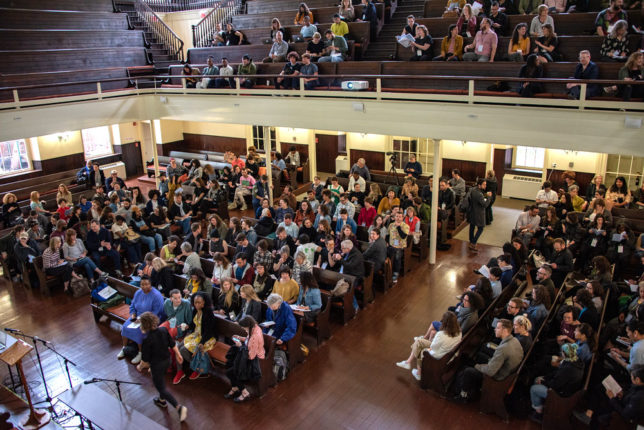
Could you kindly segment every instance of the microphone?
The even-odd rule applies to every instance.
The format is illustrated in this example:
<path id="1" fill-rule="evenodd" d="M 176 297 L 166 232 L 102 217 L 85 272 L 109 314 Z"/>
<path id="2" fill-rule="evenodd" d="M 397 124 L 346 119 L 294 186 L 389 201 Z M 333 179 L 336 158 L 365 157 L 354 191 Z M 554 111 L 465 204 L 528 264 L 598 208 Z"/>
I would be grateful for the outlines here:
<path id="1" fill-rule="evenodd" d="M 91 380 L 86 380 L 82 383 L 85 384 L 90 384 L 94 383 L 99 382 L 96 378 L 92 378 Z"/>
<path id="2" fill-rule="evenodd" d="M 21 333 L 21 331 L 16 329 L 8 328 L 4 328 L 4 331 L 11 333 Z"/>

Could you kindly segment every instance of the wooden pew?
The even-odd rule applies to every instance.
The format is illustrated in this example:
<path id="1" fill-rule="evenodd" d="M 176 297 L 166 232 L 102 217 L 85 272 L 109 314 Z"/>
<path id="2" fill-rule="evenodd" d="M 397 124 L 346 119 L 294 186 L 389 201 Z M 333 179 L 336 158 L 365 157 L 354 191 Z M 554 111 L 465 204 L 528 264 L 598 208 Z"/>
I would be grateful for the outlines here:
<path id="1" fill-rule="evenodd" d="M 314 267 L 313 269 L 313 273 L 321 288 L 324 294 L 330 295 L 329 293 L 340 279 L 344 279 L 349 283 L 350 287 L 346 294 L 340 298 L 336 297 L 331 298 L 332 300 L 332 307 L 339 308 L 342 312 L 342 316 L 341 320 L 345 326 L 355 315 L 355 311 L 353 307 L 353 298 L 355 291 L 355 286 L 356 278 L 353 276 Z"/>
<path id="2" fill-rule="evenodd" d="M 424 351 L 422 356 L 420 388 L 432 390 L 440 395 L 446 394 L 451 380 L 466 357 L 478 350 L 482 342 L 487 336 L 490 331 L 491 324 L 494 318 L 506 305 L 510 298 L 520 296 L 529 283 L 525 282 L 519 282 L 516 274 L 512 281 L 480 316 L 478 321 L 468 332 L 463 335 L 460 343 L 451 351 L 440 359 L 434 359 L 428 351 Z"/>
<path id="3" fill-rule="evenodd" d="M 0 29 L 0 50 L 32 50 L 55 49 L 71 49 L 133 47 L 140 47 L 144 45 L 144 33 L 140 30 L 106 30 L 102 31 L 84 30 L 47 30 L 25 29 Z"/>
<path id="4" fill-rule="evenodd" d="M 56 0 L 55 9 L 59 11 L 75 11 L 98 12 L 113 12 L 113 5 L 111 0 Z M 13 8 L 18 7 L 21 9 L 33 9 L 37 10 L 41 9 L 45 9 L 52 6 L 48 0 L 0 0 L 0 8 Z"/>
<path id="5" fill-rule="evenodd" d="M 36 275 L 38 279 L 41 293 L 44 296 L 50 296 L 50 289 L 55 286 L 63 284 L 62 276 L 47 275 L 43 266 L 43 260 L 42 256 L 37 256 L 34 260 L 32 264 Z"/>
<path id="6" fill-rule="evenodd" d="M 353 40 L 357 43 L 363 44 L 362 48 L 364 52 L 370 40 L 370 28 L 368 22 L 348 22 L 349 33 L 348 37 L 344 37 L 349 40 Z M 265 28 L 263 27 L 249 28 L 242 31 L 248 41 L 252 45 L 259 44 L 263 44 L 265 39 L 270 39 L 270 26 Z M 286 23 L 282 23 L 284 28 L 292 37 L 300 34 L 301 26 L 291 25 L 283 25 Z M 316 25 L 318 31 L 324 38 L 324 32 L 331 28 L 331 23 Z M 265 45 L 270 49 L 270 45 Z"/>
<path id="7" fill-rule="evenodd" d="M 123 303 L 118 305 L 104 310 L 99 307 L 98 302 L 91 298 L 91 306 L 95 322 L 98 322 L 101 316 L 106 316 L 109 320 L 113 320 L 122 325 L 129 317 L 129 304 Z M 118 279 L 111 277 L 107 277 L 107 284 L 111 287 L 115 289 L 118 293 L 126 298 L 132 299 L 139 288 Z"/>
<path id="8" fill-rule="evenodd" d="M 322 307 L 314 322 L 304 323 L 304 330 L 311 332 L 315 338 L 318 346 L 319 346 L 327 339 L 331 337 L 330 321 L 331 299 L 327 294 L 321 294 Z"/>
<path id="9" fill-rule="evenodd" d="M 531 358 L 532 353 L 549 323 L 556 315 L 556 311 L 558 307 L 563 301 L 565 289 L 561 286 L 554 301 L 550 307 L 548 316 L 540 327 L 533 327 L 533 341 L 528 350 L 525 354 L 517 370 L 503 380 L 497 380 L 484 374 L 481 392 L 480 413 L 494 413 L 507 423 L 510 415 L 505 403 L 505 396 L 511 393 L 520 374 Z"/>
<path id="10" fill-rule="evenodd" d="M 87 12 L 52 10 L 2 9 L 0 15 L 0 28 L 7 29 L 59 29 L 66 30 L 70 29 L 103 30 L 129 30 L 127 14 L 123 13 L 85 11 Z"/>
<path id="11" fill-rule="evenodd" d="M 602 326 L 605 322 L 605 318 L 610 292 L 608 289 L 605 295 L 602 309 L 599 329 L 595 335 L 594 348 L 592 358 L 588 366 L 585 370 L 585 376 L 583 386 L 569 397 L 562 397 L 554 390 L 548 389 L 543 411 L 542 429 L 563 430 L 570 428 L 572 413 L 582 398 L 588 390 L 591 380 L 593 368 L 599 358 L 600 351 L 598 351 L 599 340 Z"/>
<path id="12" fill-rule="evenodd" d="M 233 335 L 237 335 L 245 337 L 248 335 L 243 328 L 236 323 L 216 315 L 215 322 L 215 331 L 219 339 L 213 350 L 209 351 L 209 355 L 214 363 L 220 368 L 225 367 L 226 363 L 226 354 L 231 347 L 227 342 L 231 341 Z M 264 333 L 264 340 L 265 358 L 259 360 L 261 374 L 261 378 L 256 382 L 246 385 L 260 398 L 265 395 L 269 387 L 275 386 L 277 382 L 272 369 L 274 359 L 275 345 L 275 338 Z"/>
<path id="13" fill-rule="evenodd" d="M 261 27 L 270 29 L 272 18 L 278 18 L 283 25 L 290 25 L 293 21 L 297 12 L 297 8 L 290 10 L 283 10 L 272 12 L 265 12 L 253 14 L 241 15 L 233 16 L 232 21 L 236 29 L 243 31 L 245 29 Z M 337 6 L 335 7 L 311 8 L 314 18 L 315 24 L 329 24 L 333 22 L 332 19 L 333 15 L 338 12 Z M 379 19 L 378 32 L 381 30 L 385 19 L 385 8 L 383 3 L 377 3 L 376 8 Z M 358 5 L 354 7 L 356 16 L 361 16 L 363 5 Z"/>
<path id="14" fill-rule="evenodd" d="M 273 0 L 269 1 L 257 0 L 253 0 L 246 3 L 246 14 L 254 14 L 270 12 L 278 12 L 284 10 L 290 10 L 297 9 L 300 2 L 297 0 Z M 334 0 L 308 0 L 306 3 L 309 8 L 331 7 L 336 5 Z M 288 22 L 292 22 L 292 18 L 291 20 Z"/>

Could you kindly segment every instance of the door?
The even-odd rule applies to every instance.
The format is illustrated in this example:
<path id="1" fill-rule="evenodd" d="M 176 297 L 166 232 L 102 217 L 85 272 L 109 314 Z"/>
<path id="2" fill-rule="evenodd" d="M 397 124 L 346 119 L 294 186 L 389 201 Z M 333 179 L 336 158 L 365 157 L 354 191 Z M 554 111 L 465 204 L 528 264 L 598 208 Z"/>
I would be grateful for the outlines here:
<path id="1" fill-rule="evenodd" d="M 338 148 L 341 140 L 345 142 L 346 136 L 319 134 L 315 134 L 316 150 L 316 160 L 318 172 L 335 173 L 335 159 L 339 155 Z"/>
<path id="2" fill-rule="evenodd" d="M 497 179 L 498 186 L 497 195 L 502 196 L 502 191 L 503 177 L 505 173 L 506 165 L 506 149 L 502 149 L 494 148 L 493 168 L 494 172 Z"/>
<path id="3" fill-rule="evenodd" d="M 125 165 L 127 178 L 135 177 L 143 174 L 143 163 L 141 153 L 141 143 L 138 141 L 126 144 L 120 146 L 122 153 L 122 159 Z"/>

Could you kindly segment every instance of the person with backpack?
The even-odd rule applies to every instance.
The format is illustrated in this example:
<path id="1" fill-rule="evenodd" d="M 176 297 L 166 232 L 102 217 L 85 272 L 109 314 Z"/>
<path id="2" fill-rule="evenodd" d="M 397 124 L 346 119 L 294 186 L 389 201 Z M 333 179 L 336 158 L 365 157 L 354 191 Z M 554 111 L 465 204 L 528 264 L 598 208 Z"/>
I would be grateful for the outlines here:
<path id="1" fill-rule="evenodd" d="M 459 203 L 459 210 L 465 213 L 469 224 L 469 249 L 474 252 L 478 252 L 477 242 L 482 233 L 486 223 L 486 209 L 490 204 L 492 200 L 492 193 L 486 190 L 486 179 L 478 178 L 476 187 L 473 187 Z"/>

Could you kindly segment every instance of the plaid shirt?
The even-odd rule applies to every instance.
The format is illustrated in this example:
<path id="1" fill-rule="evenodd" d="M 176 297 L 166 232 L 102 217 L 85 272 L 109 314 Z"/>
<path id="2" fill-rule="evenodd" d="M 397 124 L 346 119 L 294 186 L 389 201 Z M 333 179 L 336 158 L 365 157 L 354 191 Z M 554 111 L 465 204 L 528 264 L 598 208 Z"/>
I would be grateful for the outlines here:
<path id="1" fill-rule="evenodd" d="M 266 269 L 269 273 L 272 269 L 272 268 L 274 260 L 272 255 L 270 251 L 263 252 L 261 251 L 257 251 L 254 255 L 254 261 L 255 265 L 258 264 L 262 264 Z"/>

